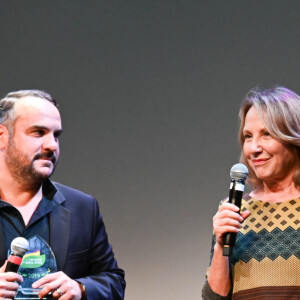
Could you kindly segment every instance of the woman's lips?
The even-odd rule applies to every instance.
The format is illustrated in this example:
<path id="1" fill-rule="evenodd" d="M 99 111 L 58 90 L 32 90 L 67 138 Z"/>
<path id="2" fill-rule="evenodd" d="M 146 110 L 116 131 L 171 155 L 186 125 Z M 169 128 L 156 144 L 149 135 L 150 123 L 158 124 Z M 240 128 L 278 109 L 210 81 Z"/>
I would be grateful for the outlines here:
<path id="1" fill-rule="evenodd" d="M 252 162 L 254 166 L 257 166 L 262 165 L 269 160 L 267 159 L 252 159 Z"/>

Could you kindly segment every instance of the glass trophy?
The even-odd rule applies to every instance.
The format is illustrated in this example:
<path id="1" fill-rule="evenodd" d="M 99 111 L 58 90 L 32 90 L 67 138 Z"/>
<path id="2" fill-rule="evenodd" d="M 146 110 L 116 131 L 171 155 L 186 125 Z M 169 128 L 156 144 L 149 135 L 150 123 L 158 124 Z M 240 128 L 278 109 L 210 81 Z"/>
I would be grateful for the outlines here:
<path id="1" fill-rule="evenodd" d="M 57 272 L 57 266 L 54 254 L 50 246 L 39 236 L 36 235 L 28 240 L 29 244 L 29 248 L 28 252 L 24 256 L 21 265 L 18 272 L 23 278 L 23 282 L 20 284 L 17 295 L 14 299 L 40 299 L 38 295 L 41 289 L 33 289 L 32 286 L 33 283 L 46 275 L 50 273 Z M 51 294 L 42 299 L 53 299 Z"/>

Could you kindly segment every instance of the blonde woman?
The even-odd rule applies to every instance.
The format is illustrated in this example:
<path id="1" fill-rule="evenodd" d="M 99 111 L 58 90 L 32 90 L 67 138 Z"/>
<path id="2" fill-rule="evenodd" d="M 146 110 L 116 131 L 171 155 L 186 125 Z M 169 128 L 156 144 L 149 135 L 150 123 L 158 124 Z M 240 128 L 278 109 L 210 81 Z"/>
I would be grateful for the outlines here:
<path id="1" fill-rule="evenodd" d="M 241 162 L 247 165 L 249 172 L 248 182 L 252 190 L 249 194 L 244 194 L 240 215 L 238 213 L 239 208 L 232 204 L 223 201 L 213 219 L 214 234 L 210 267 L 207 276 L 202 292 L 203 299 L 285 299 L 300 299 L 300 176 L 299 172 L 300 150 L 300 97 L 292 91 L 284 87 L 279 86 L 268 89 L 253 89 L 247 94 L 240 110 L 240 122 L 239 138 L 242 149 Z M 237 240 L 231 257 L 223 256 L 223 235 L 228 232 L 237 233 Z"/>

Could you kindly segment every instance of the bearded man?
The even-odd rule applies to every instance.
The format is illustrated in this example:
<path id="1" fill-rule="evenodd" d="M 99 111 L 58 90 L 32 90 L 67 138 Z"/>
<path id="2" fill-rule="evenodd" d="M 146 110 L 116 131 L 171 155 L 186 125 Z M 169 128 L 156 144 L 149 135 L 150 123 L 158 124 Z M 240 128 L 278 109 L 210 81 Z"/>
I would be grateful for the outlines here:
<path id="1" fill-rule="evenodd" d="M 27 239 L 38 236 L 50 246 L 56 259 L 57 267 L 57 272 L 50 273 L 33 283 L 32 287 L 39 290 L 39 298 L 49 296 L 62 300 L 75 299 L 124 299 L 125 284 L 123 271 L 118 266 L 108 239 L 96 199 L 89 195 L 61 184 L 49 181 L 49 178 L 53 173 L 59 157 L 59 138 L 62 132 L 62 126 L 60 114 L 55 101 L 48 93 L 37 90 L 22 90 L 8 94 L 0 102 L 0 266 L 0 299 L 14 299 L 19 286 L 23 281 L 23 276 L 14 272 L 5 272 L 7 255 L 12 240 L 17 237 L 23 237 Z"/>

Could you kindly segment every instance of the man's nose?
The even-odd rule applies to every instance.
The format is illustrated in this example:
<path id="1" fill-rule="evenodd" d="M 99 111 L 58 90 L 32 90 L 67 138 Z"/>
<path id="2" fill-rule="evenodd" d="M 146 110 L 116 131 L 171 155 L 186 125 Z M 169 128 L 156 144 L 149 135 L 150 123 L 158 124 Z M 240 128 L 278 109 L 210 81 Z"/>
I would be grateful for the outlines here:
<path id="1" fill-rule="evenodd" d="M 54 134 L 48 134 L 50 135 L 46 135 L 44 138 L 43 144 L 43 148 L 46 149 L 53 151 L 53 152 L 59 149 L 59 145 L 58 138 L 53 135 Z"/>

